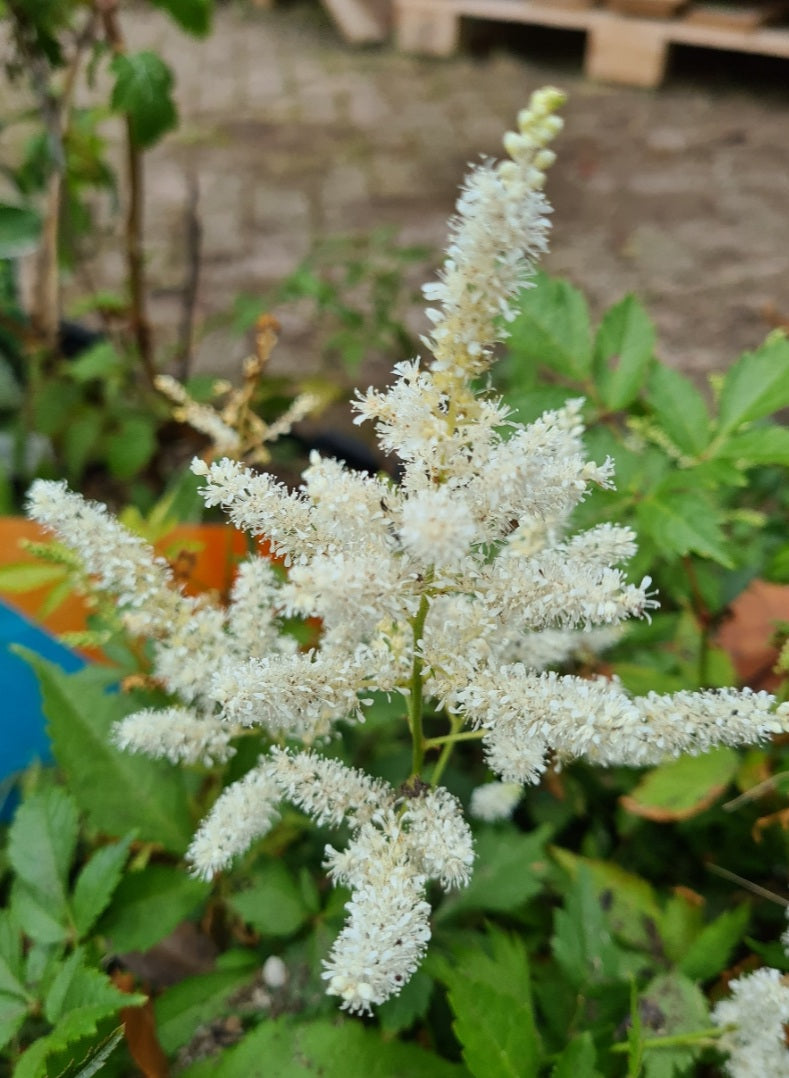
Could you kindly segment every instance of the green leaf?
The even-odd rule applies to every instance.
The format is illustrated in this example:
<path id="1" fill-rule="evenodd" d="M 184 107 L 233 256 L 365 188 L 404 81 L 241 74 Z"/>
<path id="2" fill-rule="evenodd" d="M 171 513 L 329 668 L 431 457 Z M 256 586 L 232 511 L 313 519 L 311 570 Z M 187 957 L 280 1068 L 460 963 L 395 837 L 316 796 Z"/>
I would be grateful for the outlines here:
<path id="1" fill-rule="evenodd" d="M 664 555 L 679 557 L 692 553 L 711 559 L 726 568 L 733 568 L 733 562 L 725 543 L 725 537 L 720 526 L 720 510 L 708 499 L 697 493 L 679 491 L 657 487 L 637 507 L 637 531 L 646 533 Z"/>
<path id="2" fill-rule="evenodd" d="M 142 841 L 155 842 L 176 853 L 182 853 L 190 841 L 192 829 L 183 774 L 174 766 L 122 752 L 110 743 L 112 725 L 138 706 L 132 696 L 106 693 L 98 682 L 106 678 L 106 672 L 87 669 L 68 676 L 57 666 L 30 652 L 23 653 L 38 676 L 54 754 L 79 805 L 105 834 L 125 834 L 135 829 Z"/>
<path id="3" fill-rule="evenodd" d="M 704 928 L 690 946 L 678 964 L 681 972 L 694 981 L 704 981 L 715 977 L 726 968 L 734 948 L 744 936 L 750 918 L 750 908 L 745 902 L 732 910 L 726 911 Z"/>
<path id="4" fill-rule="evenodd" d="M 228 998 L 259 973 L 259 963 L 251 953 L 247 964 L 229 969 L 218 970 L 185 979 L 162 993 L 154 1002 L 157 1036 L 165 1052 L 169 1054 L 176 1051 L 190 1040 L 198 1027 L 213 1020 L 226 1012 Z"/>
<path id="5" fill-rule="evenodd" d="M 65 1014 L 48 1036 L 41 1037 L 27 1048 L 14 1069 L 13 1078 L 46 1078 L 47 1074 L 46 1061 L 49 1056 L 67 1048 L 70 1044 L 97 1033 L 97 1024 L 114 1011 L 101 1004 L 80 1007 Z M 124 1006 L 135 1006 L 145 997 L 124 996 Z"/>
<path id="6" fill-rule="evenodd" d="M 155 5 L 165 12 L 185 31 L 195 36 L 202 37 L 208 34 L 211 27 L 213 11 L 213 0 L 154 0 Z"/>
<path id="7" fill-rule="evenodd" d="M 122 420 L 116 432 L 108 436 L 105 443 L 107 460 L 110 471 L 118 479 L 130 479 L 139 473 L 150 461 L 156 449 L 156 429 L 154 421 L 151 417 L 133 415 Z"/>
<path id="8" fill-rule="evenodd" d="M 601 1073 L 595 1068 L 596 1056 L 596 1051 L 591 1033 L 587 1031 L 572 1040 L 562 1052 L 554 1066 L 550 1078 L 601 1078 Z"/>
<path id="9" fill-rule="evenodd" d="M 604 905 L 607 928 L 626 944 L 650 952 L 654 943 L 654 929 L 661 919 L 661 911 L 654 889 L 647 881 L 611 862 L 578 856 L 565 849 L 553 847 L 551 853 L 554 859 L 574 880 L 577 885 L 581 872 L 586 869 L 602 911 Z"/>
<path id="10" fill-rule="evenodd" d="M 527 1078 L 539 1072 L 540 1046 L 534 1018 L 528 957 L 523 940 L 492 929 L 487 937 L 491 950 L 491 955 L 479 948 L 467 951 L 455 965 L 445 967 L 441 975 L 448 988 L 448 999 L 454 1015 L 453 1029 L 463 1048 L 463 1057 L 470 1072 L 477 1078 Z"/>
<path id="11" fill-rule="evenodd" d="M 79 1065 L 79 1069 L 74 1073 L 74 1078 L 91 1078 L 102 1071 L 111 1056 L 124 1038 L 124 1027 L 122 1026 L 117 1029 L 99 1045 L 90 1051 L 87 1057 L 83 1059 Z"/>
<path id="12" fill-rule="evenodd" d="M 74 887 L 72 898 L 72 909 L 74 922 L 80 937 L 86 935 L 106 908 L 120 880 L 134 833 L 130 833 L 119 842 L 97 850 L 81 871 Z"/>
<path id="13" fill-rule="evenodd" d="M 735 461 L 745 468 L 757 465 L 775 464 L 789 466 L 789 428 L 772 425 L 760 426 L 733 434 L 724 440 L 717 449 L 716 456 L 728 460 Z"/>
<path id="14" fill-rule="evenodd" d="M 579 988 L 623 979 L 627 971 L 624 961 L 624 952 L 616 945 L 599 895 L 593 885 L 591 873 L 586 865 L 580 864 L 576 877 L 567 893 L 564 908 L 556 910 L 554 917 L 554 933 L 551 940 L 553 954 L 571 984 Z"/>
<path id="15" fill-rule="evenodd" d="M 273 1078 L 276 1074 L 291 1078 L 347 1078 L 351 1075 L 362 1075 L 366 1078 L 464 1078 L 465 1070 L 411 1043 L 384 1040 L 376 1030 L 366 1028 L 357 1021 L 318 1020 L 305 1022 L 283 1018 L 261 1023 L 236 1047 L 225 1051 L 217 1059 L 212 1072 L 217 1078 Z"/>
<path id="16" fill-rule="evenodd" d="M 591 332 L 586 301 L 581 293 L 565 281 L 538 274 L 534 288 L 525 288 L 517 299 L 519 311 L 515 319 L 509 326 L 510 337 L 507 346 L 508 350 L 516 359 L 530 367 L 547 366 L 556 371 L 577 380 L 583 380 L 589 375 L 592 363 Z"/>
<path id="17" fill-rule="evenodd" d="M 173 79 L 171 70 L 157 54 L 147 51 L 118 55 L 112 60 L 111 69 L 116 78 L 111 97 L 111 107 L 117 112 L 125 113 L 129 118 L 132 137 L 137 146 L 142 148 L 151 147 L 165 132 L 177 125 L 177 113 L 171 94 Z"/>
<path id="18" fill-rule="evenodd" d="M 719 402 L 718 437 L 723 437 L 743 424 L 769 415 L 789 404 L 789 341 L 783 333 L 770 334 L 762 347 L 755 352 L 744 354 L 728 371 L 722 385 Z"/>
<path id="19" fill-rule="evenodd" d="M 83 948 L 76 948 L 72 954 L 63 962 L 47 993 L 44 1003 L 44 1012 L 48 1020 L 55 1025 L 70 1012 L 86 1008 L 90 1009 L 95 1018 L 107 1016 L 126 1006 L 140 1005 L 146 1001 L 146 996 L 124 993 L 113 984 L 106 975 L 99 970 L 85 965 L 85 954 Z"/>
<path id="20" fill-rule="evenodd" d="M 48 945 L 61 942 L 67 939 L 71 933 L 67 909 L 52 908 L 46 898 L 42 898 L 41 894 L 19 879 L 15 879 L 11 889 L 11 909 L 23 930 L 35 942 Z"/>
<path id="21" fill-rule="evenodd" d="M 724 746 L 697 756 L 685 756 L 671 760 L 649 771 L 629 794 L 621 798 L 621 802 L 628 811 L 644 818 L 663 823 L 688 819 L 706 810 L 721 796 L 733 779 L 739 766 L 739 757 L 733 749 Z"/>
<path id="22" fill-rule="evenodd" d="M 421 969 L 416 971 L 397 996 L 390 998 L 376 1009 L 382 1032 L 391 1035 L 410 1029 L 416 1020 L 424 1018 L 430 1005 L 434 988 L 434 980 Z"/>
<path id="23" fill-rule="evenodd" d="M 698 456 L 710 442 L 710 425 L 709 414 L 704 400 L 691 381 L 672 369 L 657 363 L 652 369 L 648 382 L 648 399 L 661 426 L 678 448 L 690 456 Z"/>
<path id="24" fill-rule="evenodd" d="M 635 400 L 641 388 L 652 358 L 655 342 L 655 329 L 645 310 L 635 296 L 629 295 L 605 313 L 597 334 L 594 349 L 594 373 L 603 401 L 609 409 L 618 410 L 625 408 Z"/>
<path id="25" fill-rule="evenodd" d="M 100 922 L 98 928 L 100 934 L 109 938 L 115 952 L 144 951 L 165 937 L 194 912 L 210 893 L 210 883 L 189 877 L 184 870 L 165 865 L 149 864 L 140 871 L 127 874 L 115 890 L 111 908 Z M 156 917 L 149 916 L 151 908 L 156 909 Z"/>
<path id="26" fill-rule="evenodd" d="M 32 894 L 42 902 L 56 920 L 65 920 L 69 915 L 68 892 L 68 874 L 74 855 L 78 834 L 78 810 L 74 799 L 61 788 L 53 787 L 30 796 L 18 809 L 9 832 L 8 853 L 9 861 L 19 879 Z"/>
<path id="27" fill-rule="evenodd" d="M 112 342 L 103 340 L 92 346 L 69 363 L 67 370 L 70 378 L 79 383 L 83 384 L 93 380 L 105 380 L 122 372 L 124 365 L 124 360 Z"/>
<path id="28" fill-rule="evenodd" d="M 652 980 L 640 997 L 640 1011 L 642 1018 L 642 1031 L 646 1040 L 656 1036 L 676 1036 L 683 1033 L 693 1033 L 709 1027 L 709 1015 L 705 999 L 698 987 L 680 973 L 672 972 L 659 975 Z M 674 1078 L 678 1074 L 686 1073 L 702 1049 L 699 1045 L 646 1048 L 644 1058 L 644 1078 Z"/>
<path id="29" fill-rule="evenodd" d="M 82 476 L 86 465 L 91 458 L 98 456 L 99 440 L 104 428 L 105 417 L 102 409 L 97 406 L 89 406 L 84 408 L 73 417 L 72 422 L 63 433 L 63 453 L 66 469 L 71 482 L 77 482 Z"/>
<path id="30" fill-rule="evenodd" d="M 0 1051 L 12 1039 L 24 1022 L 28 1014 L 28 1004 L 26 1000 L 17 995 L 9 994 L 0 990 Z"/>
<path id="31" fill-rule="evenodd" d="M 441 923 L 460 914 L 475 910 L 510 912 L 518 908 L 542 890 L 547 861 L 545 847 L 551 833 L 551 827 L 544 825 L 529 834 L 524 834 L 512 826 L 502 827 L 482 827 L 475 833 L 476 860 L 473 874 L 468 887 L 449 896 L 438 908 L 435 915 L 435 923 Z"/>
<path id="32" fill-rule="evenodd" d="M 254 874 L 252 884 L 247 888 L 232 895 L 228 901 L 231 908 L 264 936 L 285 937 L 295 934 L 310 916 L 310 911 L 305 902 L 301 887 L 281 861 L 269 857 Z"/>
<path id="33" fill-rule="evenodd" d="M 67 571 L 62 565 L 39 564 L 20 562 L 0 567 L 0 591 L 8 594 L 23 593 L 43 587 L 61 580 Z"/>
<path id="34" fill-rule="evenodd" d="M 41 218 L 33 211 L 26 208 L 5 203 L 0 203 L 0 260 L 18 258 L 35 250 L 38 246 L 42 225 Z"/>
<path id="35" fill-rule="evenodd" d="M 0 911 L 0 993 L 25 996 L 24 987 L 22 983 L 23 975 L 23 959 L 22 936 L 18 925 L 8 910 L 4 909 Z"/>

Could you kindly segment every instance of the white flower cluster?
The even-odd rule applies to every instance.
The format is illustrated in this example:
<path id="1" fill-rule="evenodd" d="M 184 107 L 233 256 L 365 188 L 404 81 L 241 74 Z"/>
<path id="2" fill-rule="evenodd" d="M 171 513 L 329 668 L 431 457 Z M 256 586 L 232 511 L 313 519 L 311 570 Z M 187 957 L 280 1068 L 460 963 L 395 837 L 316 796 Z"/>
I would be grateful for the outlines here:
<path id="1" fill-rule="evenodd" d="M 732 1078 L 755 1078 L 789 1076 L 789 1046 L 787 1042 L 787 1029 L 789 1025 L 789 976 L 773 968 L 762 968 L 738 978 L 730 983 L 731 995 L 717 1004 L 712 1013 L 712 1021 L 724 1031 L 718 1043 L 722 1051 L 727 1052 L 726 1073 Z M 780 940 L 789 955 L 789 929 Z"/>
<path id="2" fill-rule="evenodd" d="M 510 813 L 521 785 L 537 781 L 551 757 L 640 765 L 719 744 L 749 743 L 789 728 L 789 705 L 773 710 L 770 696 L 732 691 L 631 699 L 616 682 L 560 676 L 545 669 L 608 638 L 626 618 L 647 616 L 654 605 L 649 578 L 630 584 L 621 566 L 636 550 L 631 530 L 607 524 L 571 535 L 570 514 L 592 486 L 611 486 L 613 462 L 591 463 L 584 454 L 580 401 L 572 401 L 525 427 L 511 421 L 501 401 L 475 389 L 512 314 L 512 299 L 532 270 L 531 258 L 545 247 L 548 209 L 542 191 L 562 96 L 543 89 L 519 117 L 519 131 L 504 138 L 510 160 L 473 168 L 458 203 L 449 252 L 438 282 L 430 286 L 433 361 L 399 363 L 392 387 L 357 397 L 357 421 L 375 423 L 380 445 L 401 461 L 400 483 L 353 473 L 337 462 L 314 456 L 297 492 L 232 460 L 194 463 L 207 506 L 222 506 L 236 527 L 265 536 L 290 569 L 281 583 L 257 560 L 241 572 L 227 613 L 173 593 L 165 568 L 141 544 L 110 532 L 108 518 L 56 485 L 37 485 L 31 497 L 32 514 L 81 551 L 101 586 L 115 591 L 145 632 L 157 636 L 157 672 L 172 691 L 213 725 L 199 733 L 180 711 L 130 717 L 116 736 L 136 749 L 180 760 L 222 756 L 233 731 L 258 726 L 273 742 L 315 746 L 343 720 L 362 721 L 371 691 L 402 694 L 414 747 L 414 773 L 400 792 L 313 752 L 270 750 L 252 773 L 226 789 L 196 835 L 189 854 L 196 871 L 210 877 L 274 824 L 280 800 L 289 800 L 320 823 L 349 826 L 351 838 L 345 851 L 327 850 L 329 875 L 352 888 L 347 921 L 326 964 L 328 988 L 351 1011 L 363 1011 L 397 993 L 416 967 L 430 934 L 425 885 L 463 886 L 473 860 L 470 837 L 456 800 L 438 785 L 428 788 L 420 774 L 425 753 L 459 735 L 482 738 L 488 765 L 508 786 L 477 794 L 474 808 L 485 819 Z M 322 619 L 321 644 L 305 654 L 279 643 L 271 611 Z M 430 742 L 423 732 L 426 706 L 433 722 L 445 712 L 454 733 Z"/>

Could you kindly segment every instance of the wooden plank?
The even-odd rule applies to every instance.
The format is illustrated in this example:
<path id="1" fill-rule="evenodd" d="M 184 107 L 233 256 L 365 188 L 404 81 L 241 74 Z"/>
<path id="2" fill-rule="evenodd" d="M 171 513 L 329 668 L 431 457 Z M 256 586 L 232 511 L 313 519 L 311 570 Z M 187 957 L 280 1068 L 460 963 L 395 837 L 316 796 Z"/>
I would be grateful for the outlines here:
<path id="1" fill-rule="evenodd" d="M 387 38 L 389 31 L 389 21 L 387 8 L 377 0 L 322 0 L 323 5 L 328 12 L 344 40 L 351 44 L 364 44 L 384 42 Z"/>
<path id="2" fill-rule="evenodd" d="M 459 19 L 466 18 L 540 25 L 588 31 L 585 70 L 590 77 L 642 86 L 657 86 L 664 75 L 668 48 L 675 43 L 789 58 L 789 29 L 759 28 L 747 31 L 724 26 L 699 24 L 682 15 L 671 19 L 649 19 L 623 15 L 597 7 L 572 8 L 539 0 L 393 0 L 396 36 L 401 47 L 411 52 L 449 56 L 460 46 Z"/>
<path id="3" fill-rule="evenodd" d="M 606 7 L 622 14 L 651 18 L 672 18 L 687 5 L 688 0 L 606 0 Z"/>
<path id="4" fill-rule="evenodd" d="M 789 12 L 789 4 L 781 0 L 777 3 L 745 4 L 728 4 L 710 3 L 694 4 L 685 17 L 685 23 L 701 26 L 710 26 L 733 30 L 750 31 L 777 21 Z"/>
<path id="5" fill-rule="evenodd" d="M 668 44 L 664 22 L 620 18 L 613 14 L 607 19 L 597 21 L 589 30 L 585 61 L 585 72 L 590 78 L 607 82 L 650 88 L 660 85 L 665 74 L 668 52 Z"/>

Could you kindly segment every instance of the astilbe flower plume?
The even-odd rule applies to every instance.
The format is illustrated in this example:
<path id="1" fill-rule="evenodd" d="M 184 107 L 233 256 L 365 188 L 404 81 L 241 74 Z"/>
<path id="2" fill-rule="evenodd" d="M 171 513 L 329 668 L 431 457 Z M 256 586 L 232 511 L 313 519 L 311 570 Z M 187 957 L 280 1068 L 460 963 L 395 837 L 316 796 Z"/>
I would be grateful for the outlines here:
<path id="1" fill-rule="evenodd" d="M 251 772 L 225 790 L 203 822 L 189 850 L 194 871 L 209 878 L 275 824 L 279 801 L 290 801 L 321 825 L 347 826 L 351 837 L 345 850 L 326 849 L 326 867 L 332 879 L 351 888 L 347 922 L 324 965 L 327 988 L 349 1011 L 362 1012 L 398 993 L 417 967 L 431 934 L 426 884 L 462 888 L 470 877 L 474 850 L 459 802 L 438 783 L 455 739 L 479 737 L 490 769 L 505 783 L 474 798 L 483 819 L 512 812 L 521 786 L 537 781 L 552 757 L 637 766 L 713 746 L 754 742 L 789 727 L 789 709 L 763 693 L 729 691 L 631 698 L 617 682 L 559 675 L 546 669 L 579 650 L 600 646 L 627 618 L 646 617 L 656 604 L 648 579 L 629 583 L 622 566 L 636 549 L 631 529 L 607 524 L 571 535 L 570 514 L 593 486 L 611 487 L 614 463 L 588 461 L 582 441 L 581 401 L 572 400 L 527 426 L 512 421 L 499 398 L 476 390 L 513 315 L 513 301 L 547 242 L 549 210 L 543 189 L 563 95 L 548 88 L 536 93 L 504 143 L 510 158 L 473 167 L 460 194 L 448 254 L 437 281 L 425 288 L 432 328 L 425 342 L 434 358 L 398 363 L 391 387 L 357 396 L 357 421 L 374 423 L 381 448 L 400 458 L 400 482 L 352 473 L 339 463 L 314 455 L 297 492 L 234 461 L 195 462 L 207 506 L 221 506 L 235 526 L 266 538 L 290 570 L 283 583 L 266 574 L 254 558 L 239 578 L 229 613 L 206 613 L 170 591 L 159 565 L 152 583 L 141 567 L 139 547 L 102 541 L 99 530 L 85 547 L 82 527 L 63 527 L 63 516 L 95 513 L 106 530 L 109 518 L 57 487 L 38 483 L 31 495 L 31 513 L 83 552 L 99 585 L 119 593 L 130 620 L 148 617 L 161 639 L 155 661 L 172 693 L 200 706 L 210 737 L 162 713 L 159 740 L 154 713 L 127 719 L 116 736 L 131 748 L 186 761 L 185 743 L 195 736 L 194 759 L 216 753 L 215 733 L 257 726 L 276 743 Z M 341 721 L 361 722 L 372 691 L 402 694 L 413 746 L 413 772 L 399 789 L 319 754 L 320 746 Z M 276 642 L 271 612 L 322 619 L 320 645 L 304 653 Z M 450 731 L 432 740 L 423 731 L 427 704 Z M 441 749 L 436 766 L 423 778 L 426 754 Z M 256 640 L 255 612 L 269 604 Z M 117 566 L 116 549 L 139 567 Z M 195 687 L 174 673 L 174 656 Z M 159 604 L 166 615 L 145 613 Z"/>

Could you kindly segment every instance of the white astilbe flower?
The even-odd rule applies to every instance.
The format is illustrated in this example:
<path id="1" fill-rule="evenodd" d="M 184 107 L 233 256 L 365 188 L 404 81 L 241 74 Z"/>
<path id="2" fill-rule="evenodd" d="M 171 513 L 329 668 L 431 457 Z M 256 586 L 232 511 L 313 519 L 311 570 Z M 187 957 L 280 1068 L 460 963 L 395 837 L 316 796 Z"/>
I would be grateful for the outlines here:
<path id="1" fill-rule="evenodd" d="M 772 712 L 773 699 L 768 693 L 729 689 L 631 697 L 616 683 L 602 679 L 589 680 L 553 673 L 535 674 L 519 664 L 485 671 L 469 686 L 455 694 L 452 704 L 474 724 L 487 731 L 483 741 L 488 765 L 507 782 L 533 782 L 545 768 L 544 754 L 551 749 L 563 758 L 586 757 L 590 762 L 605 765 L 648 766 L 683 753 L 698 754 L 720 745 L 754 744 L 789 728 L 789 703 Z"/>
<path id="2" fill-rule="evenodd" d="M 187 852 L 187 857 L 196 875 L 208 880 L 227 866 L 236 856 L 246 851 L 253 842 L 267 833 L 279 817 L 278 807 L 281 797 L 279 788 L 268 772 L 265 762 L 261 761 L 260 765 L 225 789 L 201 824 Z"/>
<path id="3" fill-rule="evenodd" d="M 167 628 L 181 613 L 184 598 L 174 589 L 172 573 L 167 562 L 156 554 L 151 545 L 130 532 L 109 515 L 105 506 L 84 500 L 81 495 L 69 491 L 65 482 L 36 480 L 29 490 L 27 502 L 28 516 L 55 534 L 58 540 L 76 552 L 99 590 L 114 593 L 121 608 L 132 608 L 139 621 L 141 632 L 156 634 Z"/>
<path id="4" fill-rule="evenodd" d="M 271 734 L 284 733 L 311 741 L 327 733 L 337 719 L 360 719 L 361 713 L 357 690 L 361 685 L 362 677 L 357 663 L 343 651 L 336 650 L 268 656 L 250 659 L 243 664 L 229 660 L 213 675 L 212 696 L 221 708 L 226 721 L 243 726 L 262 726 Z"/>
<path id="5" fill-rule="evenodd" d="M 213 716 L 205 716 L 183 707 L 173 707 L 160 709 L 145 709 L 130 715 L 113 726 L 112 739 L 119 749 L 143 754 L 155 758 L 166 758 L 172 763 L 199 764 L 223 763 L 235 753 L 230 741 L 234 731 Z"/>
<path id="6" fill-rule="evenodd" d="M 734 1078 L 778 1078 L 789 1075 L 789 1050 L 786 1043 L 786 1026 L 789 1022 L 789 976 L 781 974 L 777 969 L 764 968 L 731 981 L 731 996 L 715 1005 L 711 1016 L 714 1023 L 722 1028 L 731 1025 L 736 1028 L 725 1031 L 718 1042 L 722 1051 L 727 1052 L 729 1057 L 725 1065 L 727 1074 Z"/>
<path id="7" fill-rule="evenodd" d="M 399 993 L 418 967 L 430 938 L 430 905 L 424 898 L 425 879 L 414 872 L 398 842 L 400 832 L 395 826 L 383 831 L 369 823 L 361 828 L 352 843 L 358 854 L 354 859 L 356 865 L 364 864 L 367 870 L 364 876 L 355 873 L 352 881 L 338 870 L 336 878 L 348 880 L 353 887 L 352 897 L 346 905 L 348 919 L 324 963 L 323 977 L 327 982 L 327 993 L 340 996 L 342 1008 L 354 1013 L 369 1013 L 372 1007 Z"/>
<path id="8" fill-rule="evenodd" d="M 562 127 L 562 120 L 554 114 L 565 98 L 558 90 L 545 89 L 533 94 L 529 108 L 519 115 L 519 132 L 505 135 L 504 146 L 512 160 L 496 165 L 487 162 L 469 173 L 456 206 L 457 216 L 451 223 L 451 240 L 439 280 L 422 288 L 427 301 L 439 305 L 427 311 L 434 325 L 428 343 L 436 368 L 454 374 L 459 367 L 464 379 L 482 372 L 491 360 L 491 344 L 503 338 L 501 323 L 515 317 L 511 301 L 533 271 L 532 260 L 546 250 L 549 206 L 542 193 L 546 170 L 554 160 L 554 154 L 545 148 Z"/>
<path id="9" fill-rule="evenodd" d="M 475 788 L 472 794 L 470 805 L 470 812 L 476 818 L 486 822 L 493 822 L 509 819 L 512 815 L 523 795 L 523 787 L 518 783 L 494 782 L 486 783 Z"/>
<path id="10" fill-rule="evenodd" d="M 251 556 L 240 564 L 232 587 L 227 615 L 227 630 L 232 642 L 232 650 L 241 658 L 260 657 L 271 651 L 280 650 L 283 643 L 292 639 L 281 634 L 276 623 L 277 609 L 281 603 L 279 581 L 276 571 L 268 559 L 258 556 Z"/>
<path id="11" fill-rule="evenodd" d="M 178 406 L 173 412 L 174 419 L 187 424 L 197 431 L 206 435 L 211 441 L 215 450 L 220 453 L 241 451 L 242 446 L 238 432 L 226 423 L 218 412 L 211 406 L 199 403 L 189 396 L 183 385 L 170 375 L 160 374 L 155 377 L 155 384 L 158 389 Z"/>
<path id="12" fill-rule="evenodd" d="M 384 782 L 374 778 L 357 769 L 347 767 L 339 761 L 322 757 L 313 752 L 292 753 L 274 748 L 269 759 L 269 773 L 280 789 L 282 797 L 297 806 L 318 823 L 338 826 L 343 822 L 352 822 L 356 825 L 369 821 L 376 814 L 393 807 L 395 799 L 392 789 Z"/>
<path id="13" fill-rule="evenodd" d="M 463 887 L 468 884 L 474 859 L 472 834 L 463 816 L 461 803 L 446 789 L 439 787 L 407 801 L 401 820 L 408 828 L 411 857 L 417 869 L 429 879 L 437 879 L 445 890 Z"/>
<path id="14" fill-rule="evenodd" d="M 406 552 L 419 564 L 426 567 L 433 565 L 450 568 L 460 568 L 467 558 L 470 547 L 480 536 L 468 504 L 447 486 L 430 488 L 413 495 L 405 502 L 401 515 L 400 538 Z"/>

